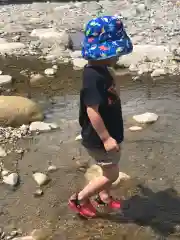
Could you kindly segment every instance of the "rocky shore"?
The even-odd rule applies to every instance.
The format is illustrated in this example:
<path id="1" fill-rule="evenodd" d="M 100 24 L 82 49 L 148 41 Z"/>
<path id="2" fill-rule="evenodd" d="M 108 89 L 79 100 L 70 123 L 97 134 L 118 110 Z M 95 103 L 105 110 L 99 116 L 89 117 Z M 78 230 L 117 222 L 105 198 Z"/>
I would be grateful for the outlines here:
<path id="1" fill-rule="evenodd" d="M 90 2 L 83 2 L 55 3 L 51 2 L 26 4 L 8 5 L 1 6 L 0 13 L 1 22 L 0 27 L 0 54 L 3 56 L 14 55 L 18 56 L 27 55 L 32 55 L 50 62 L 54 65 L 55 63 L 72 62 L 75 69 L 81 69 L 86 62 L 81 58 L 80 47 L 82 36 L 83 25 L 90 19 L 98 15 L 116 14 L 121 16 L 134 45 L 134 52 L 128 56 L 122 57 L 119 61 L 118 66 L 128 68 L 133 75 L 135 80 L 139 79 L 145 74 L 151 75 L 152 79 L 166 75 L 179 75 L 179 70 L 180 50 L 179 46 L 180 40 L 180 31 L 179 27 L 180 23 L 180 2 L 171 0 L 162 1 L 145 0 L 147 1 L 137 0 L 131 1 L 126 0 L 116 1 L 109 1 Z"/>

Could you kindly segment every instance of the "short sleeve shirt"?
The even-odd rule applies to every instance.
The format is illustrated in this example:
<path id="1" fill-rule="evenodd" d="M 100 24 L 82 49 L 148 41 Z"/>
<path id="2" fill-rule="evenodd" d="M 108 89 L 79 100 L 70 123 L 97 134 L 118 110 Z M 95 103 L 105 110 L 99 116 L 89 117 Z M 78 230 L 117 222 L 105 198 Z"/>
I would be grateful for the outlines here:
<path id="1" fill-rule="evenodd" d="M 79 122 L 82 128 L 81 135 L 82 133 L 83 144 L 87 147 L 92 148 L 96 148 L 103 147 L 102 141 L 98 135 L 93 127 L 89 118 L 87 114 L 87 106 L 99 105 L 99 112 L 110 135 L 112 137 L 120 144 L 123 140 L 124 136 L 123 127 L 123 122 L 121 106 L 121 102 L 119 97 L 116 91 L 114 80 L 107 67 L 103 66 L 93 66 L 85 65 L 83 72 L 83 77 L 82 88 L 80 94 L 80 105 L 79 118 Z"/>

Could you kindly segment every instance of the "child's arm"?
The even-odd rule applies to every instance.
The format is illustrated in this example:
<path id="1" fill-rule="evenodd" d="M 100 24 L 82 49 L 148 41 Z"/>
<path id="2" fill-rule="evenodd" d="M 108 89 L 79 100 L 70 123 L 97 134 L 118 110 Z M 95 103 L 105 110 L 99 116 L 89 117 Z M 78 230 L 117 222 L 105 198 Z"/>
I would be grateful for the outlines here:
<path id="1" fill-rule="evenodd" d="M 106 151 L 110 151 L 114 150 L 119 151 L 119 146 L 116 141 L 116 140 L 111 137 L 108 132 L 100 115 L 98 110 L 100 106 L 96 105 L 95 106 L 87 107 L 87 113 L 93 127 L 96 131 L 103 143 Z"/>

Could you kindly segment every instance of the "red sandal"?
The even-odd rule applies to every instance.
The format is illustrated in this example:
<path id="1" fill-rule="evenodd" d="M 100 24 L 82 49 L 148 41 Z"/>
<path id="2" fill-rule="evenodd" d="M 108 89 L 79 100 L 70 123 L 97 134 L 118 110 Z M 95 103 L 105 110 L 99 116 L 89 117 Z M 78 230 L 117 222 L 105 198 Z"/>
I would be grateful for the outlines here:
<path id="1" fill-rule="evenodd" d="M 82 216 L 86 218 L 91 218 L 96 216 L 96 210 L 92 204 L 91 203 L 89 199 L 87 202 L 88 203 L 81 204 L 79 200 L 78 201 L 78 196 L 77 193 L 74 199 L 72 198 L 70 199 L 68 204 L 71 209 L 77 213 L 78 213 Z"/>
<path id="2" fill-rule="evenodd" d="M 108 206 L 110 208 L 114 210 L 119 210 L 121 208 L 121 204 L 119 200 L 117 200 L 113 199 L 112 195 L 110 198 L 110 201 L 107 203 L 106 203 L 101 199 L 99 195 L 98 195 L 96 199 L 95 198 L 95 202 L 98 206 L 100 205 L 104 206 Z"/>

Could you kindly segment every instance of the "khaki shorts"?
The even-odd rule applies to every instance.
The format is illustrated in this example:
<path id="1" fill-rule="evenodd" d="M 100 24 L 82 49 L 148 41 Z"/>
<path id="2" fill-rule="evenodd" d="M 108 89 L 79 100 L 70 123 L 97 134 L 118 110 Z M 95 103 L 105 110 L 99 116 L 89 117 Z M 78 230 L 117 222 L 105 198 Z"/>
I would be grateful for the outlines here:
<path id="1" fill-rule="evenodd" d="M 120 151 L 115 151 L 107 152 L 103 149 L 96 148 L 90 149 L 85 148 L 82 144 L 79 148 L 79 153 L 81 157 L 88 159 L 90 164 L 97 164 L 103 166 L 107 165 L 118 164 L 119 163 L 121 154 Z"/>

